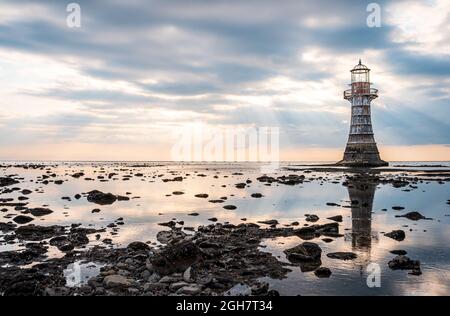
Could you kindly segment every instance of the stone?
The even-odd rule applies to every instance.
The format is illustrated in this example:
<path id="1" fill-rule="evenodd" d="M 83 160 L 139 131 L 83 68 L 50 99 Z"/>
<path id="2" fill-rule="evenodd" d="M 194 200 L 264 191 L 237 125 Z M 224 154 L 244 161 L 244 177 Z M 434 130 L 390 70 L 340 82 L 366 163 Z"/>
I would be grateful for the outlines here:
<path id="1" fill-rule="evenodd" d="M 200 251 L 199 247 L 192 242 L 193 241 L 187 240 L 189 241 L 183 241 L 173 244 L 169 247 L 163 249 L 150 258 L 150 261 L 154 267 L 155 271 L 161 274 L 166 275 L 169 273 L 178 272 L 183 273 L 185 270 L 199 259 Z"/>
<path id="2" fill-rule="evenodd" d="M 97 190 L 93 190 L 93 191 L 88 192 L 87 200 L 90 202 L 101 205 L 108 205 L 112 204 L 117 201 L 117 196 L 110 193 L 104 193 Z"/>
<path id="3" fill-rule="evenodd" d="M 314 272 L 315 275 L 320 278 L 328 278 L 330 277 L 332 273 L 330 269 L 325 267 L 318 267 Z"/>
<path id="4" fill-rule="evenodd" d="M 328 257 L 332 259 L 347 260 L 352 260 L 357 258 L 357 256 L 355 253 L 349 252 L 336 252 L 334 253 L 328 253 L 327 256 Z"/>
<path id="5" fill-rule="evenodd" d="M 224 209 L 229 210 L 235 210 L 238 208 L 236 206 L 232 205 L 227 205 L 223 207 Z"/>
<path id="6" fill-rule="evenodd" d="M 183 281 L 178 282 L 172 283 L 169 285 L 169 289 L 173 291 L 176 291 L 181 288 L 189 285 L 189 284 Z"/>
<path id="7" fill-rule="evenodd" d="M 61 226 L 53 225 L 55 226 L 37 226 L 30 224 L 29 225 L 18 227 L 15 232 L 17 237 L 22 240 L 33 241 L 39 241 L 57 236 L 65 234 L 65 228 Z"/>
<path id="8" fill-rule="evenodd" d="M 252 196 L 250 197 L 255 198 L 261 198 L 264 196 L 260 193 L 254 193 L 250 195 Z"/>
<path id="9" fill-rule="evenodd" d="M 192 268 L 190 267 L 188 267 L 183 274 L 183 280 L 188 283 L 192 281 L 191 279 L 192 277 Z"/>
<path id="10" fill-rule="evenodd" d="M 402 230 L 395 230 L 389 233 L 384 234 L 384 236 L 391 238 L 398 241 L 403 241 L 406 237 L 405 232 Z"/>
<path id="11" fill-rule="evenodd" d="M 411 270 L 413 271 L 409 274 L 417 275 L 421 275 L 422 274 L 420 265 L 420 261 L 416 260 L 412 260 L 408 257 L 404 255 L 400 255 L 388 262 L 389 269 L 390 268 L 393 270 Z"/>
<path id="12" fill-rule="evenodd" d="M 103 282 L 106 289 L 107 288 L 127 288 L 132 286 L 133 282 L 129 279 L 121 275 L 115 274 L 117 275 L 109 275 L 105 277 Z"/>
<path id="13" fill-rule="evenodd" d="M 38 217 L 45 216 L 53 213 L 53 211 L 47 208 L 34 208 L 32 209 L 28 209 L 29 213 L 31 213 L 33 216 Z"/>
<path id="14" fill-rule="evenodd" d="M 389 252 L 396 255 L 406 255 L 407 253 L 407 251 L 403 250 L 393 250 Z"/>
<path id="15" fill-rule="evenodd" d="M 258 223 L 268 225 L 278 225 L 278 221 L 276 220 L 267 220 L 265 221 L 258 221 Z"/>
<path id="16" fill-rule="evenodd" d="M 133 242 L 129 244 L 127 248 L 129 250 L 137 252 L 137 251 L 141 251 L 146 252 L 150 250 L 150 246 L 148 244 L 141 242 Z"/>
<path id="17" fill-rule="evenodd" d="M 317 244 L 309 242 L 305 242 L 301 244 L 289 249 L 288 249 L 283 252 L 287 255 L 287 259 L 292 262 L 307 261 L 311 261 L 320 260 L 322 251 L 320 247 Z"/>
<path id="18" fill-rule="evenodd" d="M 259 283 L 255 284 L 251 287 L 251 291 L 252 295 L 259 296 L 261 296 L 267 294 L 269 289 L 269 284 L 266 282 L 257 282 Z"/>
<path id="19" fill-rule="evenodd" d="M 308 222 L 316 222 L 320 219 L 317 215 L 311 214 L 306 214 L 305 217 L 306 215 L 306 219 L 304 219 Z"/>
<path id="20" fill-rule="evenodd" d="M 185 238 L 187 234 L 180 230 L 171 230 L 169 231 L 162 231 L 158 232 L 157 236 L 157 240 L 161 243 L 163 244 L 167 244 L 172 242 L 181 240 Z"/>
<path id="21" fill-rule="evenodd" d="M 20 182 L 12 178 L 8 177 L 0 177 L 0 187 L 10 186 L 18 183 Z"/>
<path id="22" fill-rule="evenodd" d="M 340 215 L 336 215 L 338 216 L 335 216 L 327 218 L 329 220 L 331 220 L 337 222 L 341 222 L 343 221 L 343 217 Z"/>
<path id="23" fill-rule="evenodd" d="M 421 220 L 428 220 L 431 218 L 427 218 L 418 212 L 409 212 L 409 213 L 402 215 L 397 215 L 394 217 L 400 218 L 404 217 L 410 220 L 416 221 Z"/>
<path id="24" fill-rule="evenodd" d="M 192 296 L 199 294 L 201 292 L 201 288 L 199 286 L 195 285 L 188 285 L 190 286 L 185 286 L 179 289 L 176 293 L 179 294 L 183 295 Z"/>
<path id="25" fill-rule="evenodd" d="M 207 194 L 201 193 L 203 194 L 196 194 L 195 197 L 200 198 L 207 198 L 210 196 Z"/>
<path id="26" fill-rule="evenodd" d="M 15 217 L 12 220 L 18 224 L 26 224 L 34 220 L 32 217 L 21 215 L 19 215 Z"/>

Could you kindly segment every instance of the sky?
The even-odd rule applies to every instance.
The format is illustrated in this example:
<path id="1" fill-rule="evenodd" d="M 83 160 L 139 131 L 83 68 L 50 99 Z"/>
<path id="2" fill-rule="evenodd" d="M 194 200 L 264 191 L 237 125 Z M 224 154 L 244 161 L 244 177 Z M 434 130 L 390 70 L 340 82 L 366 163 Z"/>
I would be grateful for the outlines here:
<path id="1" fill-rule="evenodd" d="M 371 70 L 371 79 L 380 96 L 372 104 L 372 117 L 375 135 L 383 159 L 392 161 L 419 160 L 450 160 L 450 4 L 448 0 L 424 1 L 378 1 L 381 11 L 381 27 L 368 27 L 366 6 L 372 1 L 226 0 L 127 0 L 77 1 L 81 9 L 81 26 L 68 28 L 66 7 L 71 1 L 53 0 L 0 0 L 0 160 L 173 160 L 172 150 L 189 128 L 201 126 L 206 133 L 275 127 L 279 129 L 280 159 L 338 161 L 342 156 L 349 130 L 350 104 L 341 97 L 350 80 L 349 70 L 361 59 Z"/>

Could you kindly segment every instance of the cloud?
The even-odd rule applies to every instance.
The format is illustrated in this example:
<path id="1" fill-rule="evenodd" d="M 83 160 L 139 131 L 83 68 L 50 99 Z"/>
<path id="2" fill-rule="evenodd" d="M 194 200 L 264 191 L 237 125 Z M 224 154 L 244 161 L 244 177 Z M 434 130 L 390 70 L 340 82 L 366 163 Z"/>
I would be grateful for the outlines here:
<path id="1" fill-rule="evenodd" d="M 445 0 L 426 3 L 415 1 L 379 1 L 382 8 L 382 28 L 369 28 L 366 24 L 366 2 L 304 1 L 286 0 L 279 4 L 269 0 L 229 1 L 180 0 L 164 1 L 119 0 L 79 1 L 82 11 L 82 28 L 67 29 L 65 3 L 58 1 L 20 1 L 4 0 L 0 5 L 0 91 L 4 97 L 0 101 L 0 108 L 10 114 L 0 117 L 0 131 L 14 136 L 0 140 L 2 147 L 19 142 L 86 142 L 93 141 L 104 142 L 157 143 L 169 149 L 173 140 L 168 136 L 171 131 L 193 121 L 232 128 L 239 125 L 254 126 L 280 126 L 285 146 L 336 147 L 345 144 L 350 112 L 349 104 L 341 98 L 349 79 L 349 70 L 360 58 L 372 68 L 372 79 L 380 91 L 380 99 L 373 102 L 374 124 L 377 141 L 391 145 L 450 144 L 449 108 L 450 42 L 450 9 Z"/>

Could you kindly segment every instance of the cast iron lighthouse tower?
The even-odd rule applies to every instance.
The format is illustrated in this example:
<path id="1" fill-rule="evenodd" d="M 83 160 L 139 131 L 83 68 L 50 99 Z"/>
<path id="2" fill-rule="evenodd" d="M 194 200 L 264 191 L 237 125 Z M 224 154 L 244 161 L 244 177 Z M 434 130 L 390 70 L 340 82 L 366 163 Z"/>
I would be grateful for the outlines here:
<path id="1" fill-rule="evenodd" d="M 344 91 L 344 99 L 348 100 L 351 104 L 351 122 L 349 135 L 347 145 L 345 151 L 343 160 L 338 163 L 339 165 L 350 166 L 372 167 L 387 166 L 387 162 L 381 160 L 374 137 L 371 120 L 371 101 L 378 97 L 378 89 L 371 88 L 370 77 L 370 69 L 363 65 L 360 60 L 358 64 L 351 71 L 351 89 Z"/>

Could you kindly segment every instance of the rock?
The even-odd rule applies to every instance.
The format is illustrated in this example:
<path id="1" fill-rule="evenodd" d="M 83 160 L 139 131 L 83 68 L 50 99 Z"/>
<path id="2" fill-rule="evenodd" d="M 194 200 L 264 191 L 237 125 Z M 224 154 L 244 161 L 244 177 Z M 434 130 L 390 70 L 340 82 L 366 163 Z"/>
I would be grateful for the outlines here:
<path id="1" fill-rule="evenodd" d="M 105 277 L 103 283 L 106 289 L 107 288 L 127 288 L 132 286 L 133 282 L 125 277 L 121 275 L 109 275 Z"/>
<path id="2" fill-rule="evenodd" d="M 112 204 L 116 202 L 117 198 L 116 196 L 110 193 L 104 193 L 97 190 L 92 191 L 88 192 L 87 200 L 90 202 L 95 203 L 101 205 L 108 205 Z"/>
<path id="3" fill-rule="evenodd" d="M 176 293 L 179 294 L 183 295 L 192 296 L 199 294 L 201 292 L 201 288 L 199 286 L 195 285 L 188 285 L 190 286 L 185 286 L 179 289 Z"/>
<path id="4" fill-rule="evenodd" d="M 163 248 L 160 252 L 155 254 L 150 260 L 155 269 L 155 271 L 161 274 L 166 275 L 170 273 L 178 272 L 183 273 L 187 268 L 193 264 L 199 259 L 200 251 L 197 245 L 195 245 L 192 241 L 183 241 L 173 244 L 169 247 Z"/>
<path id="5" fill-rule="evenodd" d="M 413 271 L 409 274 L 417 275 L 421 275 L 422 273 L 421 272 L 420 261 L 416 260 L 412 260 L 408 257 L 403 255 L 399 255 L 392 260 L 388 262 L 389 269 L 390 268 L 394 270 L 411 270 Z"/>
<path id="6" fill-rule="evenodd" d="M 331 202 L 326 203 L 327 206 L 341 206 L 339 204 Z"/>
<path id="7" fill-rule="evenodd" d="M 71 232 L 68 236 L 69 241 L 76 246 L 81 246 L 85 245 L 89 243 L 89 239 L 85 233 L 81 232 Z"/>
<path id="8" fill-rule="evenodd" d="M 94 209 L 90 212 L 93 213 L 99 213 L 102 211 L 99 209 Z"/>
<path id="9" fill-rule="evenodd" d="M 341 222 L 343 221 L 343 217 L 340 215 L 336 215 L 338 216 L 335 216 L 327 218 L 327 219 L 337 222 Z"/>
<path id="10" fill-rule="evenodd" d="M 169 231 L 162 231 L 158 232 L 157 237 L 157 239 L 160 243 L 165 244 L 166 244 L 178 241 L 183 239 L 187 236 L 186 235 L 183 231 L 179 230 L 173 230 Z"/>
<path id="11" fill-rule="evenodd" d="M 269 226 L 277 225 L 280 223 L 276 220 L 267 220 L 265 221 L 258 221 L 258 223 L 262 224 L 271 225 Z"/>
<path id="12" fill-rule="evenodd" d="M 195 197 L 200 198 L 207 198 L 210 196 L 207 194 L 202 193 L 204 194 L 199 194 L 195 195 Z"/>
<path id="13" fill-rule="evenodd" d="M 59 236 L 54 238 L 53 238 L 49 241 L 50 245 L 55 246 L 61 251 L 64 252 L 69 252 L 73 250 L 75 246 L 70 242 L 68 237 L 66 236 Z"/>
<path id="14" fill-rule="evenodd" d="M 405 232 L 402 230 L 395 230 L 389 233 L 384 234 L 384 236 L 394 239 L 398 241 L 403 241 L 406 237 Z"/>
<path id="15" fill-rule="evenodd" d="M 0 223 L 0 231 L 3 232 L 7 232 L 14 231 L 16 228 L 18 226 L 12 223 Z"/>
<path id="16" fill-rule="evenodd" d="M 404 210 L 405 208 L 406 207 L 398 206 L 393 206 L 392 209 L 395 210 Z"/>
<path id="17" fill-rule="evenodd" d="M 257 296 L 261 296 L 267 294 L 269 289 L 269 284 L 266 282 L 257 282 L 259 283 L 255 284 L 251 287 L 251 291 L 252 295 Z"/>
<path id="18" fill-rule="evenodd" d="M 176 291 L 181 288 L 187 286 L 189 286 L 189 284 L 183 281 L 179 281 L 181 282 L 176 282 L 169 285 L 169 289 L 173 291 Z"/>
<path id="19" fill-rule="evenodd" d="M 404 250 L 393 250 L 389 252 L 396 255 L 405 255 L 408 253 Z"/>
<path id="20" fill-rule="evenodd" d="M 304 219 L 308 222 L 316 222 L 320 219 L 317 215 L 311 214 L 306 214 L 305 217 L 306 215 L 306 219 Z"/>
<path id="21" fill-rule="evenodd" d="M 136 252 L 140 252 L 138 251 L 146 252 L 150 250 L 150 246 L 148 244 L 141 242 L 133 242 L 128 245 L 127 249 Z"/>
<path id="22" fill-rule="evenodd" d="M 32 191 L 27 189 L 25 189 L 20 192 L 24 195 L 28 195 L 32 193 Z"/>
<path id="23" fill-rule="evenodd" d="M 235 184 L 235 187 L 239 189 L 243 189 L 248 185 L 245 183 L 237 183 L 239 184 Z"/>
<path id="24" fill-rule="evenodd" d="M 229 210 L 235 210 L 238 208 L 236 206 L 232 205 L 227 205 L 223 207 L 224 209 Z"/>
<path id="25" fill-rule="evenodd" d="M 328 257 L 332 259 L 347 260 L 352 260 L 357 258 L 357 256 L 355 253 L 349 252 L 336 252 L 334 253 L 328 253 L 327 256 Z"/>
<path id="26" fill-rule="evenodd" d="M 34 220 L 32 217 L 21 215 L 19 215 L 17 216 L 12 220 L 18 224 L 26 224 Z"/>
<path id="27" fill-rule="evenodd" d="M 181 191 L 175 191 L 171 193 L 174 195 L 182 195 L 185 193 Z"/>
<path id="28" fill-rule="evenodd" d="M 212 222 L 217 222 L 218 220 L 218 219 L 214 217 L 212 218 L 207 219 Z"/>
<path id="29" fill-rule="evenodd" d="M 332 273 L 330 269 L 325 267 L 318 267 L 314 272 L 315 275 L 320 278 L 328 278 L 330 277 Z"/>
<path id="30" fill-rule="evenodd" d="M 288 249 L 283 252 L 287 255 L 287 259 L 292 262 L 307 261 L 313 261 L 320 260 L 322 251 L 320 247 L 316 243 L 305 242 L 301 244 L 289 249 Z"/>
<path id="31" fill-rule="evenodd" d="M 430 218 L 427 218 L 418 212 L 409 212 L 409 213 L 402 215 L 396 215 L 395 217 L 399 218 L 403 217 L 408 219 L 411 220 L 415 221 L 422 220 L 430 220 Z"/>
<path id="32" fill-rule="evenodd" d="M 167 222 L 159 223 L 158 225 L 167 227 L 174 228 L 176 226 L 176 222 L 174 221 L 171 221 Z"/>
<path id="33" fill-rule="evenodd" d="M 10 186 L 18 183 L 20 182 L 12 178 L 8 177 L 0 177 L 0 187 Z"/>
<path id="34" fill-rule="evenodd" d="M 190 267 L 188 267 L 183 274 L 183 280 L 186 282 L 190 283 L 192 280 L 192 268 Z"/>
<path id="35" fill-rule="evenodd" d="M 264 196 L 260 193 L 254 193 L 250 195 L 252 196 L 250 197 L 257 198 L 261 198 Z"/>
<path id="36" fill-rule="evenodd" d="M 188 216 L 194 216 L 195 217 L 201 215 L 199 213 L 193 212 L 194 213 L 189 213 Z"/>
<path id="37" fill-rule="evenodd" d="M 21 240 L 34 241 L 39 241 L 57 236 L 65 234 L 65 228 L 61 226 L 53 225 L 55 226 L 37 226 L 30 224 L 29 225 L 18 227 L 15 232 L 16 236 Z"/>
<path id="38" fill-rule="evenodd" d="M 38 217 L 45 216 L 50 214 L 54 212 L 53 211 L 49 209 L 45 208 L 35 208 L 31 209 L 28 209 L 29 213 L 31 213 L 33 216 Z"/>
<path id="39" fill-rule="evenodd" d="M 219 204 L 217 203 L 222 203 L 226 202 L 222 199 L 217 199 L 213 200 L 209 200 L 210 203 Z"/>
<path id="40" fill-rule="evenodd" d="M 303 239 L 309 240 L 322 235 L 330 237 L 342 237 L 339 233 L 339 224 L 337 223 L 329 223 L 321 225 L 316 225 L 308 226 L 297 229 L 294 230 L 294 234 L 298 236 Z"/>

